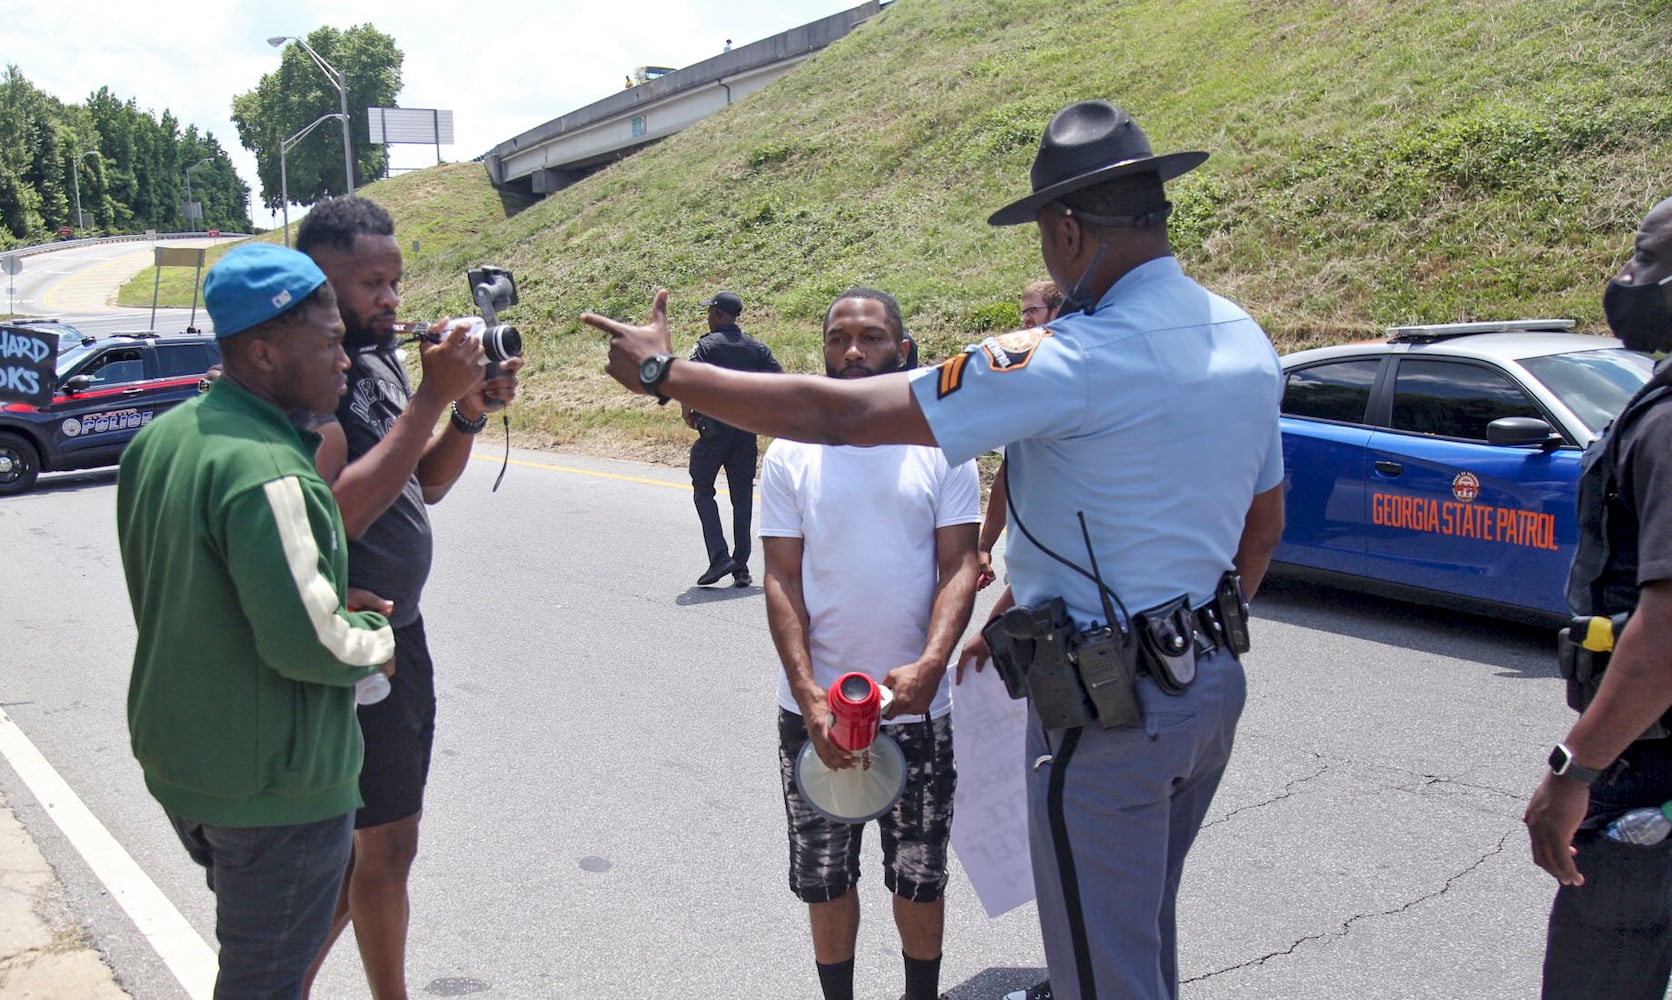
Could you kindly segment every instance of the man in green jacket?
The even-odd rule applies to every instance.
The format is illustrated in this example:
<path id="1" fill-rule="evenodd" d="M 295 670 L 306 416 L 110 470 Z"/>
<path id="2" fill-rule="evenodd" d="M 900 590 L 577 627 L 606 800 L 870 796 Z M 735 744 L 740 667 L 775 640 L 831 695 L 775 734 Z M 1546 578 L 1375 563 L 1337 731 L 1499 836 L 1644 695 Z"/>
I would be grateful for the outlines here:
<path id="1" fill-rule="evenodd" d="M 394 636 L 381 614 L 345 610 L 346 540 L 340 514 L 313 461 L 318 435 L 297 429 L 293 414 L 333 412 L 346 385 L 342 322 L 327 278 L 306 255 L 270 245 L 253 245 L 230 252 L 207 276 L 203 293 L 222 348 L 224 371 L 208 392 L 147 425 L 122 455 L 117 490 L 118 537 L 138 633 L 128 700 L 131 743 L 152 794 L 163 807 L 191 857 L 205 867 L 216 902 L 220 963 L 215 998 L 296 998 L 311 957 L 325 940 L 350 847 L 363 744 L 355 713 L 355 684 L 393 660 Z"/>

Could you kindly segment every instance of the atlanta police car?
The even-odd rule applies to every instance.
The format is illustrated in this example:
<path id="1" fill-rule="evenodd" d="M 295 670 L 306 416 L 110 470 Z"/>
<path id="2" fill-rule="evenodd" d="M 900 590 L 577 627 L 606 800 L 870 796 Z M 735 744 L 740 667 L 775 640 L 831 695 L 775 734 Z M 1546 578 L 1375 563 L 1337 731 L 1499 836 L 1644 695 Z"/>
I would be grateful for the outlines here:
<path id="1" fill-rule="evenodd" d="M 1611 339 L 1573 333 L 1567 319 L 1392 328 L 1387 340 L 1302 351 L 1282 358 L 1285 380 L 1281 419 L 1285 468 L 1286 528 L 1274 558 L 1274 573 L 1315 577 L 1342 586 L 1513 618 L 1544 621 L 1566 616 L 1565 581 L 1577 539 L 1575 496 L 1582 452 L 1652 373 L 1652 361 Z"/>
<path id="2" fill-rule="evenodd" d="M 198 394 L 199 377 L 221 357 L 214 339 L 206 336 L 161 336 L 150 333 L 124 334 L 100 338 L 83 334 L 72 325 L 53 320 L 10 321 L 3 326 L 58 333 L 57 388 L 50 403 L 40 406 L 14 402 L 0 403 L 0 497 L 30 489 L 41 471 L 57 471 L 113 465 L 137 431 L 161 413 Z"/>

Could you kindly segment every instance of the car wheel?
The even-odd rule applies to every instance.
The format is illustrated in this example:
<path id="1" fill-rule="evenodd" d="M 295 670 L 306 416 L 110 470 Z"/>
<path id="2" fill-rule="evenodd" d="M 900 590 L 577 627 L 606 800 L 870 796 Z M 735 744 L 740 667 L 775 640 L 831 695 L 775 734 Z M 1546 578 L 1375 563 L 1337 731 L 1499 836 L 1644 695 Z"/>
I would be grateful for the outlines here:
<path id="1" fill-rule="evenodd" d="M 23 437 L 8 433 L 0 433 L 0 496 L 20 493 L 30 488 L 36 480 L 40 470 L 39 456 L 34 446 Z"/>

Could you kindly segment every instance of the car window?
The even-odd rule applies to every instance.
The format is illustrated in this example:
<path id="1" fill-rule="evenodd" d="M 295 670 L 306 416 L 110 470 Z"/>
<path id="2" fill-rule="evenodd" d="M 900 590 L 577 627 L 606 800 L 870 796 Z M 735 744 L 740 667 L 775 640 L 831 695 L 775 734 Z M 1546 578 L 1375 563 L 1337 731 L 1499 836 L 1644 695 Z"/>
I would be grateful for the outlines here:
<path id="1" fill-rule="evenodd" d="M 56 364 L 56 368 L 60 377 L 65 376 L 99 348 L 95 345 L 84 344 L 78 341 L 67 343 L 60 340 L 60 349 Z"/>
<path id="2" fill-rule="evenodd" d="M 1361 359 L 1320 364 L 1291 371 L 1287 375 L 1281 411 L 1284 415 L 1354 423 L 1363 422 L 1368 401 L 1382 362 L 1378 359 Z"/>
<path id="3" fill-rule="evenodd" d="M 212 347 L 208 343 L 160 344 L 157 349 L 162 376 L 199 375 L 219 360 L 218 352 L 212 352 Z"/>
<path id="4" fill-rule="evenodd" d="M 109 351 L 94 361 L 87 369 L 80 373 L 90 375 L 94 386 L 140 381 L 145 378 L 143 357 L 140 351 L 136 349 Z"/>
<path id="5" fill-rule="evenodd" d="M 1451 361 L 1402 359 L 1397 370 L 1392 415 L 1392 428 L 1404 432 L 1485 441 L 1487 425 L 1498 418 L 1514 416 L 1545 418 L 1528 394 L 1501 373 L 1476 365 Z"/>
<path id="6" fill-rule="evenodd" d="M 1623 409 L 1626 402 L 1652 375 L 1654 362 L 1645 354 L 1619 349 L 1595 350 L 1525 359 L 1521 363 L 1524 368 L 1563 402 L 1592 434 L 1598 434 Z"/>

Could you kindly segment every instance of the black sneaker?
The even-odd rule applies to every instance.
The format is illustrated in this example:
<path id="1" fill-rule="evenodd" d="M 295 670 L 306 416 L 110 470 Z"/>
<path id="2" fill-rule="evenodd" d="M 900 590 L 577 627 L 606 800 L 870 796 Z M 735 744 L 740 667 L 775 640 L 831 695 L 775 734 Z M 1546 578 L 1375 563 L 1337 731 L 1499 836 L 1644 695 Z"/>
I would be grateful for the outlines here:
<path id="1" fill-rule="evenodd" d="M 734 586 L 738 588 L 749 588 L 752 584 L 752 578 L 749 570 L 745 567 L 741 567 L 734 572 Z"/>
<path id="2" fill-rule="evenodd" d="M 738 564 L 731 557 L 725 557 L 712 563 L 709 567 L 697 580 L 697 586 L 708 586 L 714 584 L 723 577 L 736 572 L 739 568 Z"/>
<path id="3" fill-rule="evenodd" d="M 1048 979 L 1024 990 L 1014 991 L 1006 994 L 1004 1000 L 1053 1000 L 1052 988 Z"/>

